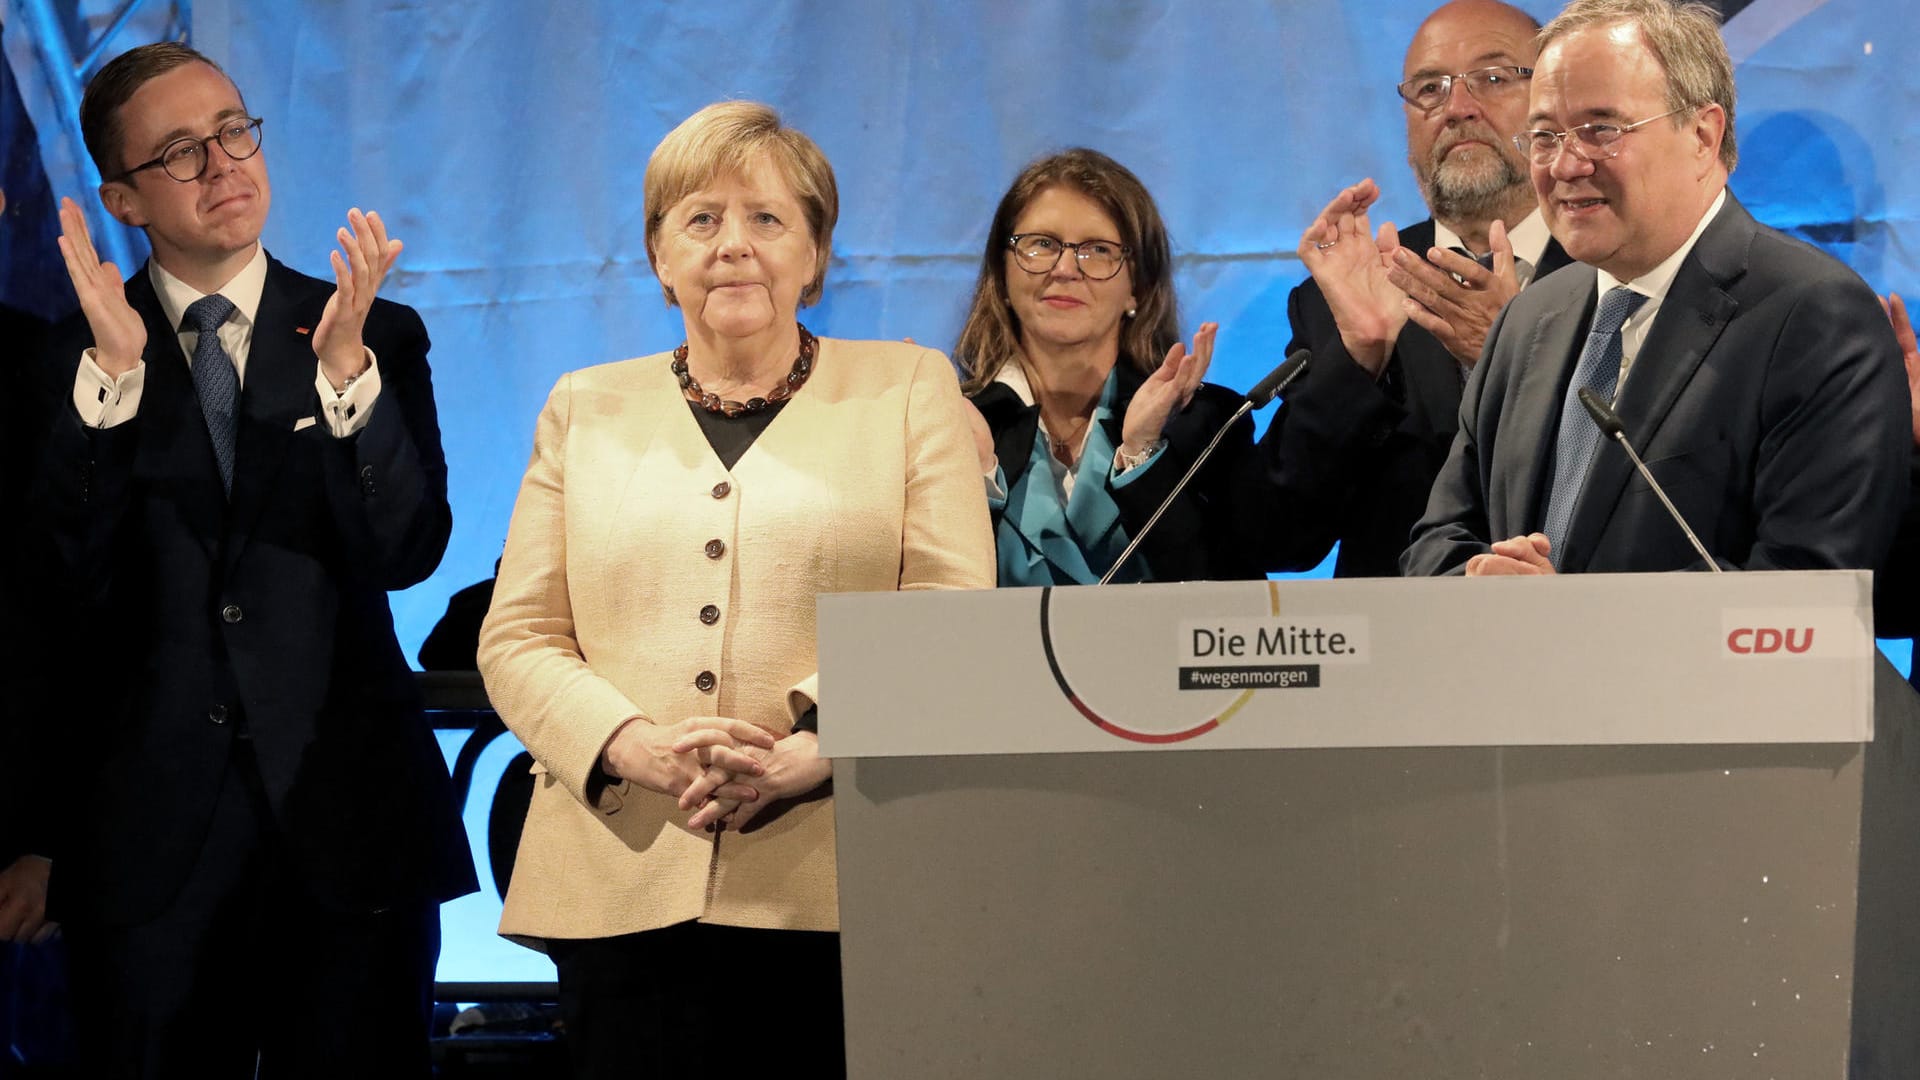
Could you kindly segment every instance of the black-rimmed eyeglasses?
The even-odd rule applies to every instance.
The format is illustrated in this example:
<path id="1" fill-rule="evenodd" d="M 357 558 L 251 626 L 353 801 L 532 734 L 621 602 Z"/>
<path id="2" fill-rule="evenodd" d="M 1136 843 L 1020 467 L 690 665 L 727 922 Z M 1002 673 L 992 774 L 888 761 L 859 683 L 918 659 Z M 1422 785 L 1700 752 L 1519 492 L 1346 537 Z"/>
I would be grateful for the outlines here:
<path id="1" fill-rule="evenodd" d="M 210 144 L 218 142 L 223 152 L 232 160 L 239 161 L 253 157 L 260 150 L 263 119 L 243 116 L 227 119 L 216 133 L 202 138 L 183 137 L 168 144 L 158 157 L 128 169 L 111 180 L 125 180 L 141 171 L 157 167 L 163 169 L 172 180 L 183 183 L 195 181 L 205 174 L 210 158 Z"/>
<path id="2" fill-rule="evenodd" d="M 1439 107 L 1449 101 L 1455 81 L 1462 82 L 1476 100 L 1486 100 L 1518 89 L 1533 73 L 1533 68 L 1516 66 L 1492 66 L 1472 71 L 1447 75 L 1421 75 L 1396 85 L 1396 91 L 1405 102 L 1428 112 Z"/>
<path id="3" fill-rule="evenodd" d="M 1108 240 L 1087 240 L 1076 243 L 1068 243 L 1050 234 L 1030 233 L 1011 236 L 1007 246 L 1013 251 L 1016 263 L 1022 270 L 1034 274 L 1047 274 L 1055 268 L 1066 251 L 1074 251 L 1080 273 L 1091 279 L 1104 280 L 1114 277 L 1125 264 L 1132 251 L 1129 247 Z"/>
<path id="4" fill-rule="evenodd" d="M 1545 167 L 1554 165 L 1563 146 L 1571 139 L 1578 155 L 1589 161 L 1607 160 L 1619 155 L 1621 138 L 1645 125 L 1686 111 L 1693 107 L 1687 106 L 1624 125 L 1604 123 L 1590 123 L 1576 126 L 1562 132 L 1534 129 L 1523 131 L 1513 136 L 1513 144 L 1536 165 Z"/>

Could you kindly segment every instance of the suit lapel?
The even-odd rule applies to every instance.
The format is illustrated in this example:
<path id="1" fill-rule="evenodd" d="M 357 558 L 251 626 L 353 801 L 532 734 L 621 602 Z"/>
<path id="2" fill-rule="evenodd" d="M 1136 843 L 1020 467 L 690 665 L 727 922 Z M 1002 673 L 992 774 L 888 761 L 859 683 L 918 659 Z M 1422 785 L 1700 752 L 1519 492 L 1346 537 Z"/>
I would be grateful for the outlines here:
<path id="1" fill-rule="evenodd" d="M 299 280 L 276 261 L 270 260 L 250 346 L 243 389 L 229 521 L 228 566 L 234 565 L 275 487 L 274 481 L 294 437 L 293 428 L 298 419 L 316 416 L 317 402 L 313 384 L 317 372 L 309 325 L 301 322 L 294 288 Z M 298 332 L 303 325 L 310 333 Z"/>
<path id="2" fill-rule="evenodd" d="M 1541 259 L 1535 269 L 1532 281 L 1538 281 L 1544 276 L 1574 262 L 1557 240 L 1550 237 L 1549 242 L 1543 250 Z"/>
<path id="3" fill-rule="evenodd" d="M 144 265 L 126 284 L 126 298 L 145 323 L 148 340 L 142 357 L 147 367 L 140 409 L 141 436 L 135 471 L 170 492 L 183 520 L 210 558 L 217 552 L 225 527 L 227 507 L 211 442 L 186 357 L 180 347 L 177 328 L 170 325 L 153 286 L 149 269 Z"/>
<path id="4" fill-rule="evenodd" d="M 1549 308 L 1549 314 L 1539 320 L 1519 362 L 1518 384 L 1511 401 L 1503 405 L 1490 485 L 1489 506 L 1502 508 L 1508 528 L 1493 524 L 1500 539 L 1538 529 L 1543 519 L 1546 488 L 1555 450 L 1555 434 L 1565 392 L 1581 350 L 1583 336 L 1595 306 L 1595 272 L 1586 266 L 1569 272 L 1574 278 L 1557 287 L 1566 290 L 1563 302 Z"/>
<path id="5" fill-rule="evenodd" d="M 1755 225 L 1729 194 L 1728 201 L 1678 269 L 1615 405 L 1629 438 L 1642 450 L 1654 443 L 1660 428 L 1704 359 L 1739 308 L 1725 287 L 1744 272 Z M 1615 445 L 1603 444 L 1596 454 L 1569 525 L 1561 569 L 1581 570 L 1635 471 L 1626 454 Z"/>

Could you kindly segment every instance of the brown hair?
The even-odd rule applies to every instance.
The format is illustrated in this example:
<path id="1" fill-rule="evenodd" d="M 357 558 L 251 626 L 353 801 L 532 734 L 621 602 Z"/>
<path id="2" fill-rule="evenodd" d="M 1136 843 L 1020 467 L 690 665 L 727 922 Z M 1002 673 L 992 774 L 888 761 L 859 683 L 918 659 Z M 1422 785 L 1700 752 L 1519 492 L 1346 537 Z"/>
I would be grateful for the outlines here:
<path id="1" fill-rule="evenodd" d="M 220 66 L 196 50 L 181 42 L 160 42 L 136 47 L 121 54 L 103 66 L 87 84 L 80 107 L 80 121 L 84 143 L 103 180 L 115 180 L 125 171 L 123 139 L 125 134 L 119 111 L 145 83 L 178 68 L 201 62 L 226 77 Z"/>
<path id="2" fill-rule="evenodd" d="M 1726 123 L 1718 155 L 1730 174 L 1738 161 L 1735 134 L 1735 86 L 1733 66 L 1720 31 L 1720 15 L 1705 3 L 1667 0 L 1575 0 L 1539 32 L 1535 42 L 1541 52 L 1556 39 L 1580 30 L 1622 23 L 1632 24 L 1667 77 L 1667 107 L 1677 112 L 1716 103 L 1725 111 Z M 1672 121 L 1676 126 L 1685 122 L 1685 117 L 1677 114 Z"/>
<path id="3" fill-rule="evenodd" d="M 723 101 L 702 108 L 666 135 L 650 156 L 643 183 L 648 259 L 658 272 L 655 249 L 658 231 L 668 210 L 721 175 L 741 169 L 761 153 L 767 156 L 801 202 L 816 248 L 816 274 L 799 297 L 802 307 L 819 301 L 831 255 L 831 239 L 838 215 L 837 185 L 831 166 L 818 146 L 802 132 L 784 125 L 775 109 L 757 102 Z M 674 295 L 662 284 L 663 294 L 670 305 L 676 303 Z"/>
<path id="4" fill-rule="evenodd" d="M 1017 218 L 1042 191 L 1057 186 L 1069 188 L 1097 202 L 1119 226 L 1121 243 L 1130 248 L 1129 265 L 1135 290 L 1136 314 L 1122 326 L 1119 358 L 1145 374 L 1155 370 L 1180 337 L 1168 234 L 1152 196 L 1133 173 L 1105 154 L 1086 148 L 1073 148 L 1032 161 L 1016 178 L 999 203 L 988 231 L 983 259 L 969 311 L 953 352 L 964 375 L 963 387 L 970 395 L 986 387 L 1020 348 L 1020 327 L 1008 301 L 1006 251 Z"/>

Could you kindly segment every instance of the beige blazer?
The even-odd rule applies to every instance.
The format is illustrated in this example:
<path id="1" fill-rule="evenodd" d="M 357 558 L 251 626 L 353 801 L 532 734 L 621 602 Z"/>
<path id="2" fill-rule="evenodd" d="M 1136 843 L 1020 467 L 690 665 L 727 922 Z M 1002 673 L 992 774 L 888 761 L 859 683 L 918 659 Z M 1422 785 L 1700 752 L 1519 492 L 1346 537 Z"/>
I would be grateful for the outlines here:
<path id="1" fill-rule="evenodd" d="M 697 919 L 730 925 L 818 930 L 838 928 L 831 799 L 802 802 L 753 833 L 691 831 L 673 799 L 625 782 L 600 783 L 596 764 L 611 734 L 630 717 L 670 724 L 692 715 L 736 716 L 783 736 L 816 695 L 815 595 L 835 591 L 993 587 L 994 550 L 976 456 L 953 369 L 939 352 L 906 344 L 821 339 L 814 374 L 729 472 L 715 456 L 661 354 L 576 371 L 558 381 L 539 419 L 532 457 L 521 487 L 478 658 L 493 705 L 535 758 L 537 779 L 500 927 L 516 939 L 605 937 Z M 721 611 L 712 625 L 700 619 L 707 604 Z M 715 676 L 711 691 L 695 685 L 702 672 Z"/>

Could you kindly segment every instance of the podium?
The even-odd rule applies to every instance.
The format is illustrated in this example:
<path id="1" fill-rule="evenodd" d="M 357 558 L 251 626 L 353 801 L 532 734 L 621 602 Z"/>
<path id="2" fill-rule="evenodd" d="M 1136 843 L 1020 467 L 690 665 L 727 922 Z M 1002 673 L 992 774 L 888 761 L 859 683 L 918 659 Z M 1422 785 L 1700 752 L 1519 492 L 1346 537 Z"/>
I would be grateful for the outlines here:
<path id="1" fill-rule="evenodd" d="M 1867 573 L 1590 575 L 1555 579 L 1258 582 L 827 596 L 819 600 L 823 752 L 835 758 L 844 988 L 850 1077 L 1679 1078 L 1901 1078 L 1920 1076 L 1920 767 L 1910 750 L 1920 702 L 1873 648 Z"/>

